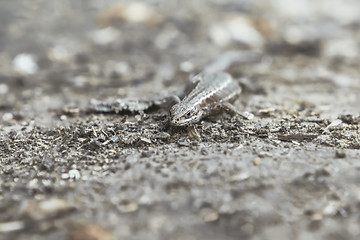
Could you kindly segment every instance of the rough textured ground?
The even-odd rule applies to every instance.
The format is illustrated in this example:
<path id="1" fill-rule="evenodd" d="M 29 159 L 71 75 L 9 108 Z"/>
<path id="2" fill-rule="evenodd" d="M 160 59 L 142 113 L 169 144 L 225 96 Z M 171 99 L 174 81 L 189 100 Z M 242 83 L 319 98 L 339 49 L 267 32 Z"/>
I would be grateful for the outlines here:
<path id="1" fill-rule="evenodd" d="M 135 4 L 131 1 L 0 1 L 0 239 L 260 239 L 360 239 L 360 132 L 359 128 L 360 76 L 360 26 L 358 1 L 323 0 L 223 1 L 147 1 Z M 255 119 L 247 120 L 225 113 L 205 119 L 195 126 L 199 135 L 193 134 L 186 128 L 169 127 L 167 106 L 151 105 L 152 100 L 172 95 L 183 95 L 190 74 L 198 72 L 227 51 L 259 54 L 259 58 L 234 63 L 227 69 L 244 87 L 244 93 L 234 105 L 240 110 L 254 113 Z M 116 105 L 115 112 L 105 113 L 93 107 L 100 102 L 113 103 L 119 99 L 141 100 L 142 105 Z"/>

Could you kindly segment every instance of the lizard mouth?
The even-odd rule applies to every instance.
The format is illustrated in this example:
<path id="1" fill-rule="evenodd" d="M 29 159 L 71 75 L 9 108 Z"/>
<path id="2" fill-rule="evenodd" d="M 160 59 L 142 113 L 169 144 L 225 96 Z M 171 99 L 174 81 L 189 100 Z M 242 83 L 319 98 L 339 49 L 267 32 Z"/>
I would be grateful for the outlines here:
<path id="1" fill-rule="evenodd" d="M 174 118 L 170 119 L 170 125 L 175 126 L 184 126 L 189 124 L 186 122 L 187 121 L 183 122 L 179 121 L 181 120 L 176 119 L 172 119 Z"/>

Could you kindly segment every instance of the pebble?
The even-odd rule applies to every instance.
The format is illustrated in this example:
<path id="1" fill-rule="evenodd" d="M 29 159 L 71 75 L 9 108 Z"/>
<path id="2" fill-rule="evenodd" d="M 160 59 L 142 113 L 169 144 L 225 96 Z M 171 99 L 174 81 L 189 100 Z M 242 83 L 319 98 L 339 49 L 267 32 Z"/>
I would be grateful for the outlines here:
<path id="1" fill-rule="evenodd" d="M 151 144 L 152 143 L 151 139 L 150 139 L 146 137 L 140 137 L 140 140 L 145 143 Z"/>
<path id="2" fill-rule="evenodd" d="M 80 75 L 76 76 L 72 79 L 72 80 L 75 86 L 78 87 L 83 87 L 88 81 L 89 80 L 85 77 Z"/>
<path id="3" fill-rule="evenodd" d="M 75 180 L 79 180 L 81 177 L 81 176 L 80 172 L 76 169 L 71 169 L 73 170 L 70 170 L 68 174 L 70 176 L 68 177 Z"/>
<path id="4" fill-rule="evenodd" d="M 238 182 L 246 180 L 250 178 L 250 173 L 246 172 L 241 172 L 241 173 L 231 176 L 230 179 L 231 182 Z"/>
<path id="5" fill-rule="evenodd" d="M 115 143 L 119 142 L 119 137 L 115 135 L 116 136 L 111 136 L 110 139 L 113 143 Z"/>
<path id="6" fill-rule="evenodd" d="M 9 222 L 1 222 L 0 225 L 0 233 L 16 231 L 20 230 L 24 228 L 25 228 L 25 223 L 22 221 L 13 221 Z"/>
<path id="7" fill-rule="evenodd" d="M 313 221 L 319 221 L 323 219 L 323 214 L 321 212 L 315 211 L 313 213 L 312 211 L 309 215 L 309 218 Z"/>
<path id="8" fill-rule="evenodd" d="M 269 158 L 272 157 L 272 154 L 268 152 L 260 152 L 256 155 L 258 155 L 258 157 L 263 158 L 267 158 L 265 157 Z"/>
<path id="9" fill-rule="evenodd" d="M 71 209 L 67 202 L 63 199 L 59 198 L 51 198 L 46 200 L 40 201 L 31 201 L 24 205 L 26 214 L 30 217 L 35 220 L 43 220 L 55 217 L 65 213 Z"/>
<path id="10" fill-rule="evenodd" d="M 206 222 L 212 222 L 218 220 L 219 216 L 219 213 L 217 211 L 209 209 L 204 209 L 206 210 L 202 210 L 203 214 L 203 220 Z"/>
<path id="11" fill-rule="evenodd" d="M 339 38 L 337 39 L 329 40 L 324 43 L 322 49 L 322 54 L 327 57 L 339 57 L 352 58 L 356 58 L 359 54 L 359 50 L 358 45 L 356 40 L 352 38 Z"/>
<path id="12" fill-rule="evenodd" d="M 276 110 L 275 108 L 271 107 L 267 108 L 261 109 L 257 112 L 260 114 L 265 115 L 269 115 L 275 112 Z"/>
<path id="13" fill-rule="evenodd" d="M 180 66 L 180 70 L 184 72 L 190 72 L 194 71 L 195 67 L 193 63 L 189 61 L 185 61 L 181 63 Z"/>
<path id="14" fill-rule="evenodd" d="M 80 109 L 77 107 L 63 107 L 62 109 L 62 113 L 63 115 L 72 116 L 78 115 L 80 113 Z"/>
<path id="15" fill-rule="evenodd" d="M 338 158 L 345 158 L 346 156 L 345 152 L 344 152 L 340 150 L 336 150 L 335 153 L 335 157 Z"/>
<path id="16" fill-rule="evenodd" d="M 99 25 L 104 26 L 109 26 L 114 25 L 119 22 L 124 21 L 130 23 L 145 23 L 150 25 L 154 25 L 159 24 L 162 20 L 162 16 L 158 13 L 149 5 L 142 2 L 133 1 L 126 3 L 118 2 L 114 4 L 100 12 L 97 18 Z"/>
<path id="17" fill-rule="evenodd" d="M 14 69 L 23 74 L 28 74 L 30 75 L 35 74 L 37 73 L 39 69 L 36 61 L 36 57 L 33 54 L 23 53 L 18 55 L 13 59 L 13 65 Z"/>
<path id="18" fill-rule="evenodd" d="M 124 213 L 128 213 L 137 211 L 139 206 L 138 207 L 138 203 L 134 202 L 128 202 L 130 203 L 123 204 L 119 206 L 120 211 Z"/>
<path id="19" fill-rule="evenodd" d="M 221 47 L 225 47 L 226 45 L 230 44 L 231 40 L 231 37 L 227 30 L 221 25 L 219 24 L 215 24 L 209 28 L 209 36 L 212 41 L 213 42 L 217 45 Z"/>
<path id="20" fill-rule="evenodd" d="M 73 56 L 73 55 L 65 46 L 59 45 L 49 49 L 49 50 L 47 54 L 50 60 L 57 62 L 66 62 L 70 60 Z"/>
<path id="21" fill-rule="evenodd" d="M 204 146 L 203 149 L 202 147 L 200 151 L 202 155 L 208 155 L 208 152 L 206 148 Z"/>
<path id="22" fill-rule="evenodd" d="M 114 71 L 118 74 L 122 76 L 127 76 L 131 74 L 132 72 L 131 67 L 128 62 L 122 61 L 118 61 L 120 62 L 116 62 L 114 66 Z"/>
<path id="23" fill-rule="evenodd" d="M 341 123 L 342 125 L 342 120 L 338 119 L 336 119 L 330 123 L 326 128 L 326 129 L 330 129 L 330 130 L 335 128 L 339 126 Z"/>
<path id="24" fill-rule="evenodd" d="M 154 41 L 155 45 L 156 46 L 160 49 L 162 49 L 164 50 L 170 47 L 171 43 L 172 43 L 179 37 L 180 33 L 177 29 L 166 29 L 157 36 Z"/>
<path id="25" fill-rule="evenodd" d="M 65 173 L 61 174 L 61 179 L 66 180 L 70 178 L 68 173 Z"/>
<path id="26" fill-rule="evenodd" d="M 117 41 L 118 41 L 121 35 L 121 32 L 118 30 L 112 27 L 109 27 L 105 28 L 97 30 L 90 32 L 90 37 L 93 42 L 98 45 L 108 45 Z"/>
<path id="27" fill-rule="evenodd" d="M 259 31 L 255 27 L 252 22 L 248 17 L 244 16 L 232 16 L 231 18 L 227 19 L 222 23 L 217 23 L 210 27 L 209 32 L 210 39 L 217 45 L 223 47 L 228 45 L 232 42 L 236 42 L 244 44 L 252 48 L 260 48 L 264 46 L 265 41 L 263 37 Z"/>
<path id="28" fill-rule="evenodd" d="M 142 151 L 140 155 L 141 158 L 149 158 L 152 154 L 152 152 L 148 151 Z"/>
<path id="29" fill-rule="evenodd" d="M 34 178 L 28 182 L 27 185 L 27 189 L 38 189 L 39 187 L 39 182 L 37 178 Z"/>
<path id="30" fill-rule="evenodd" d="M 1 83 L 0 86 L 0 95 L 4 95 L 8 93 L 9 89 L 8 85 L 4 83 Z"/>
<path id="31" fill-rule="evenodd" d="M 246 233 L 246 234 L 250 236 L 250 235 L 254 233 L 255 227 L 253 224 L 249 223 L 245 223 L 245 224 L 241 226 L 241 230 Z"/>
<path id="32" fill-rule="evenodd" d="M 324 207 L 323 212 L 323 214 L 329 216 L 329 215 L 331 216 L 335 215 L 340 207 L 341 207 L 339 202 L 331 201 Z"/>
<path id="33" fill-rule="evenodd" d="M 85 239 L 98 240 L 113 240 L 114 238 L 112 231 L 107 227 L 99 224 L 78 223 L 76 223 L 70 225 L 67 238 L 69 240 L 81 240 Z"/>
<path id="34" fill-rule="evenodd" d="M 126 21 L 131 22 L 146 22 L 150 20 L 151 20 L 151 18 L 155 17 L 155 12 L 150 7 L 150 6 L 144 3 L 138 2 L 131 2 L 131 3 L 125 6 L 124 16 L 123 14 L 123 16 Z"/>
<path id="35" fill-rule="evenodd" d="M 2 120 L 6 122 L 7 122 L 13 119 L 13 114 L 11 113 L 4 113 L 2 117 Z"/>
<path id="36" fill-rule="evenodd" d="M 257 166 L 261 164 L 261 160 L 259 158 L 255 158 L 253 161 L 254 165 Z"/>
<path id="37" fill-rule="evenodd" d="M 61 121 L 67 121 L 68 120 L 66 115 L 61 115 L 60 118 Z"/>

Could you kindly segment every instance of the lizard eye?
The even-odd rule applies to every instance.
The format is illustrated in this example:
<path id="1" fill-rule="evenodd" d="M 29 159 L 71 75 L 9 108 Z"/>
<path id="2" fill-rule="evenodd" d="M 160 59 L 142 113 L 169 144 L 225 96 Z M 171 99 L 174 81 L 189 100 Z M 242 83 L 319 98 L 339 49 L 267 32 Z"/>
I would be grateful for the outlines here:
<path id="1" fill-rule="evenodd" d="M 185 116 L 190 117 L 191 115 L 191 113 L 189 112 L 185 114 L 187 115 Z"/>

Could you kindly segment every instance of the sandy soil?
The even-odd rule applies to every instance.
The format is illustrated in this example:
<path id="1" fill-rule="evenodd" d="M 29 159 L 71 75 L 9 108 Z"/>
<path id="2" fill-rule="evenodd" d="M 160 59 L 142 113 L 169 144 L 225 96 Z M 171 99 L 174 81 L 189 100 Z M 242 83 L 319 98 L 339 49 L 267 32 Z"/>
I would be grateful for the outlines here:
<path id="1" fill-rule="evenodd" d="M 359 1 L 349 0 L 346 5 L 339 0 L 323 1 L 285 0 L 171 1 L 150 0 L 142 2 L 126 1 L 31 1 L 0 1 L 0 239 L 99 239 L 230 239 L 328 239 L 360 239 L 360 132 L 359 128 L 360 76 L 359 66 L 360 36 Z M 245 89 L 235 105 L 238 109 L 254 114 L 254 119 L 247 120 L 224 113 L 207 118 L 195 125 L 198 135 L 192 133 L 185 127 L 171 127 L 168 120 L 168 106 L 159 104 L 155 100 L 174 95 L 183 96 L 191 74 L 197 73 L 229 51 L 245 56 L 250 53 L 258 56 L 234 62 L 226 69 Z"/>

